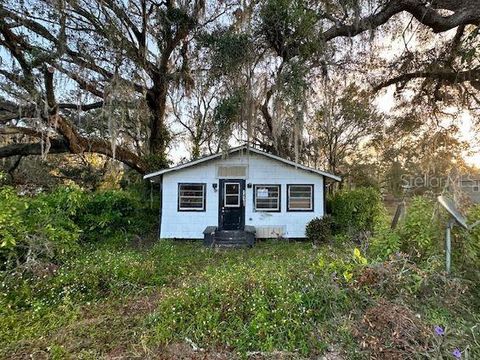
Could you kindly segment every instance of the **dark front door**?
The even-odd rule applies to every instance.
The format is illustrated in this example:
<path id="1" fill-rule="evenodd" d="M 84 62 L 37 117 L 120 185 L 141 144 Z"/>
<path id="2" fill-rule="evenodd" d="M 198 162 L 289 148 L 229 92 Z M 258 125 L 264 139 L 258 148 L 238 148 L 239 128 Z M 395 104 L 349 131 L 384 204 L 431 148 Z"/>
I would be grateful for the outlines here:
<path id="1" fill-rule="evenodd" d="M 220 179 L 219 184 L 219 230 L 243 230 L 245 222 L 245 180 Z"/>

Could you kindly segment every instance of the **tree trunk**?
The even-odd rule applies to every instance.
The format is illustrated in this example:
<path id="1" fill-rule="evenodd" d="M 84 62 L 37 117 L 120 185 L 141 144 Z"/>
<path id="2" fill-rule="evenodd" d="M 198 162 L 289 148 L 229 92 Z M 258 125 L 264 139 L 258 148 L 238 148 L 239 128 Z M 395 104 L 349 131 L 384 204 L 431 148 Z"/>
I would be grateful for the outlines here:
<path id="1" fill-rule="evenodd" d="M 168 87 L 168 82 L 160 75 L 156 75 L 154 81 L 154 86 L 148 90 L 146 97 L 147 103 L 151 113 L 150 118 L 150 127 L 149 150 L 150 154 L 158 157 L 165 158 L 166 156 L 166 148 L 170 139 L 170 135 L 165 123 L 166 106 Z"/>

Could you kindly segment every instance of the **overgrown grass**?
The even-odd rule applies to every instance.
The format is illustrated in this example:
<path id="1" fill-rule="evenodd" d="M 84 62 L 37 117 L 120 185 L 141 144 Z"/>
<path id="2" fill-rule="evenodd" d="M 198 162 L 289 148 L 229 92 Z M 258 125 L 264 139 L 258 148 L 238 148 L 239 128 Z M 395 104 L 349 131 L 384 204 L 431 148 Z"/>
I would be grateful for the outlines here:
<path id="1" fill-rule="evenodd" d="M 475 284 L 437 274 L 435 263 L 429 265 L 428 270 L 418 268 L 401 255 L 384 263 L 371 264 L 350 245 L 314 247 L 307 243 L 266 242 L 249 249 L 218 251 L 205 248 L 199 243 L 160 241 L 144 250 L 119 245 L 84 246 L 81 251 L 58 268 L 3 277 L 0 302 L 0 357 L 9 358 L 36 357 L 59 358 L 100 358 L 109 356 L 140 357 L 154 357 L 175 344 L 184 343 L 186 338 L 209 351 L 227 350 L 230 355 L 244 356 L 252 351 L 287 351 L 301 357 L 315 356 L 333 348 L 348 359 L 367 358 L 380 350 L 372 347 L 375 342 L 408 354 L 410 350 L 395 343 L 395 337 L 382 337 L 364 322 L 364 316 L 375 314 L 382 309 L 389 313 L 388 303 L 405 310 L 405 314 L 418 314 L 411 319 L 418 327 L 405 334 L 422 334 L 423 354 L 430 358 L 448 357 L 455 347 L 468 352 L 471 359 L 480 356 L 479 335 L 476 326 L 480 320 Z M 383 330 L 381 335 L 390 335 L 390 322 L 382 323 L 379 316 L 375 325 Z M 448 329 L 439 343 L 433 331 L 434 324 Z"/>

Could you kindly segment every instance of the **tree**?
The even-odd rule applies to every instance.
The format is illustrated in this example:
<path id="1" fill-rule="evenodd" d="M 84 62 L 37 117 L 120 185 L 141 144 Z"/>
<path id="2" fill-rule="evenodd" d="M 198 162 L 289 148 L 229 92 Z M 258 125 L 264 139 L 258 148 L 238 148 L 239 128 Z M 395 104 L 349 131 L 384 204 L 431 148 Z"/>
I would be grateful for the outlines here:
<path id="1" fill-rule="evenodd" d="M 325 163 L 331 173 L 345 173 L 348 162 L 355 153 L 360 150 L 362 143 L 379 133 L 382 129 L 384 120 L 373 107 L 371 99 L 365 91 L 360 90 L 357 86 L 352 84 L 341 90 L 330 86 L 325 89 L 323 101 L 316 112 L 313 122 L 309 125 L 310 135 L 312 139 L 309 148 L 312 152 L 311 156 L 314 163 Z"/>
<path id="2" fill-rule="evenodd" d="M 202 25 L 205 3 L 201 0 L 182 3 L 171 1 L 159 2 L 144 0 L 125 2 L 116 0 L 100 1 L 81 1 L 67 0 L 56 3 L 42 0 L 36 1 L 32 0 L 23 5 L 13 1 L 0 6 L 0 28 L 1 34 L 0 45 L 8 51 L 13 64 L 4 63 L 0 73 L 7 81 L 3 88 L 4 98 L 0 105 L 2 124 L 18 121 L 23 126 L 16 126 L 15 131 L 26 132 L 41 139 L 41 131 L 32 132 L 30 119 L 40 120 L 42 128 L 53 130 L 56 136 L 42 141 L 48 141 L 50 152 L 70 152 L 75 153 L 94 152 L 117 158 L 143 174 L 148 167 L 148 160 L 153 160 L 154 166 L 165 166 L 165 154 L 170 135 L 165 123 L 168 90 L 173 86 L 186 88 L 193 86 L 188 61 L 189 41 L 193 31 Z M 140 154 L 130 147 L 131 139 L 125 139 L 125 146 L 115 146 L 118 138 L 112 144 L 104 138 L 92 135 L 84 136 L 83 129 L 76 126 L 74 119 L 80 112 L 80 117 L 104 115 L 109 111 L 124 106 L 128 115 L 143 103 L 148 110 L 148 117 L 137 124 L 137 128 L 146 125 L 148 129 L 148 135 L 142 139 L 143 147 Z M 10 145 L 0 150 L 0 156 L 40 154 L 41 143 Z M 78 89 L 73 96 L 64 91 L 59 91 L 54 85 L 60 81 L 75 82 Z M 91 104 L 70 100 L 75 97 L 92 99 Z M 214 6 L 214 17 L 220 16 L 223 10 L 216 11 Z M 66 102 L 57 101 L 57 96 L 65 97 Z M 204 24 L 212 20 L 207 18 Z"/>
<path id="3" fill-rule="evenodd" d="M 211 154 L 220 152 L 219 145 L 218 132 L 213 120 L 214 108 L 217 100 L 216 88 L 208 83 L 205 79 L 197 78 L 196 86 L 188 96 L 177 92 L 171 94 L 170 97 L 172 105 L 172 110 L 176 119 L 183 129 L 192 160 L 198 159 L 202 155 L 206 153 Z"/>
<path id="4" fill-rule="evenodd" d="M 338 61 L 338 54 L 348 51 L 349 46 L 341 39 L 354 37 L 361 34 L 383 31 L 383 25 L 389 22 L 397 22 L 402 13 L 410 14 L 425 29 L 432 33 L 438 33 L 479 23 L 480 19 L 479 1 L 437 1 L 429 3 L 414 0 L 384 1 L 355 1 L 351 2 L 331 1 L 313 2 L 298 0 L 267 0 L 257 3 L 251 2 L 240 14 L 248 14 L 242 18 L 258 19 L 253 26 L 251 40 L 257 50 L 253 71 L 256 78 L 263 80 L 254 82 L 255 88 L 250 91 L 256 102 L 258 111 L 254 115 L 252 138 L 248 140 L 266 150 L 287 157 L 294 157 L 292 150 L 303 140 L 301 135 L 308 99 L 313 96 L 312 88 L 319 77 L 328 78 L 330 72 L 347 65 Z M 471 72 L 458 75 L 457 79 L 471 79 L 477 73 Z M 360 41 L 368 42 L 368 36 L 363 36 Z M 358 57 L 352 60 L 360 63 L 362 58 Z M 451 11 L 449 15 L 445 15 L 445 10 Z"/>
<path id="5" fill-rule="evenodd" d="M 460 25 L 456 30 L 453 37 L 449 37 L 443 40 L 437 39 L 433 41 L 429 37 L 421 42 L 422 51 L 409 49 L 407 44 L 403 54 L 392 61 L 385 69 L 385 73 L 374 88 L 374 92 L 395 84 L 396 93 L 399 99 L 406 98 L 409 104 L 418 107 L 428 107 L 432 113 L 440 114 L 448 112 L 448 108 L 456 107 L 461 111 L 468 110 L 475 114 L 480 108 L 480 64 L 479 60 L 480 38 L 480 27 Z M 409 93 L 415 93 L 414 98 L 408 96 Z"/>
<path id="6" fill-rule="evenodd" d="M 198 77 L 206 74 L 191 67 L 203 67 L 202 61 L 192 62 L 192 57 L 211 60 L 207 75 L 215 76 L 224 99 L 216 102 L 212 121 L 221 120 L 227 107 L 240 104 L 241 113 L 230 117 L 222 128 L 245 133 L 247 139 L 268 151 L 288 157 L 296 157 L 302 140 L 304 118 L 318 78 L 327 78 L 338 64 L 338 55 L 349 50 L 343 39 L 358 38 L 362 42 L 368 41 L 367 34 L 386 30 L 384 24 L 402 21 L 402 14 L 410 14 L 430 35 L 456 29 L 458 35 L 451 39 L 459 55 L 439 69 L 426 66 L 418 72 L 406 67 L 391 79 L 381 78 L 379 87 L 420 77 L 439 80 L 441 84 L 462 83 L 475 98 L 478 80 L 478 61 L 467 44 L 478 44 L 478 26 L 480 22 L 480 0 L 440 0 L 429 2 L 421 0 L 376 0 L 352 1 L 328 0 L 317 2 L 302 0 L 274 0 L 221 2 L 198 0 L 167 1 L 139 0 L 63 0 L 56 2 L 46 0 L 6 1 L 0 5 L 0 46 L 7 57 L 0 65 L 0 123 L 4 137 L 14 133 L 26 135 L 20 143 L 10 143 L 0 149 L 0 157 L 36 155 L 45 152 L 82 154 L 90 151 L 120 160 L 142 174 L 150 167 L 166 166 L 166 151 L 172 135 L 166 118 L 173 113 L 168 104 L 168 95 L 173 89 L 188 95 Z M 229 101 L 239 95 L 243 96 L 240 102 Z M 466 59 L 459 67 L 458 59 Z"/>

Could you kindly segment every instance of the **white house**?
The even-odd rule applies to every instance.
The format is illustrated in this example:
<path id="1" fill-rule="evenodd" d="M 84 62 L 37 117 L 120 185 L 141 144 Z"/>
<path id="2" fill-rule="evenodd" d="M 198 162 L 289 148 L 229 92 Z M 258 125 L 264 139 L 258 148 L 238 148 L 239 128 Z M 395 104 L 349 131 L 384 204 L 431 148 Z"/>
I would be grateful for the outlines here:
<path id="1" fill-rule="evenodd" d="M 160 200 L 161 204 L 159 237 L 164 238 L 189 239 L 203 239 L 209 244 L 213 241 L 220 243 L 245 241 L 245 235 L 254 234 L 256 238 L 273 238 L 277 237 L 300 238 L 305 237 L 305 227 L 310 220 L 325 215 L 325 189 L 327 180 L 341 181 L 338 176 L 305 166 L 243 145 L 232 149 L 223 154 L 216 154 L 174 167 L 148 174 L 143 178 L 160 183 L 161 192 Z"/>

